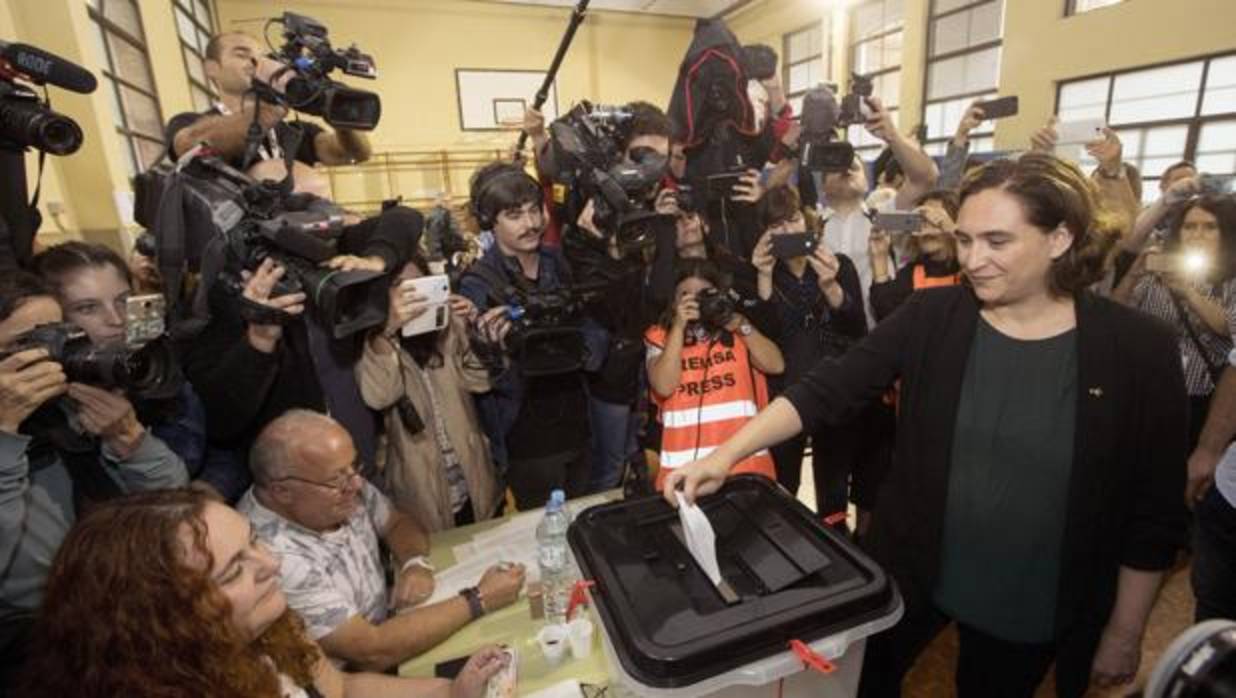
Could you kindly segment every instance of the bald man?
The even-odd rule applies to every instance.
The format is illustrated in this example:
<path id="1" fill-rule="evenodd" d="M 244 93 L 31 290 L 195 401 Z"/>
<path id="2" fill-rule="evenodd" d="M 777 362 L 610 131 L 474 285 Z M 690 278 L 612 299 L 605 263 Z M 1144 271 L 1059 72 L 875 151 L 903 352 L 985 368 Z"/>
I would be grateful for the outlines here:
<path id="1" fill-rule="evenodd" d="M 255 484 L 236 507 L 250 518 L 256 536 L 282 558 L 281 583 L 291 608 L 302 616 L 310 634 L 337 665 L 367 671 L 384 671 L 436 646 L 472 620 L 515 601 L 525 580 L 523 566 L 500 564 L 487 570 L 477 585 L 446 601 L 421 606 L 433 592 L 433 570 L 422 557 L 428 550 L 428 536 L 411 517 L 393 508 L 391 501 L 357 473 L 357 454 L 347 430 L 326 415 L 306 410 L 291 410 L 267 424 L 254 443 L 249 457 Z M 393 588 L 387 590 L 378 539 L 389 547 L 397 573 Z"/>

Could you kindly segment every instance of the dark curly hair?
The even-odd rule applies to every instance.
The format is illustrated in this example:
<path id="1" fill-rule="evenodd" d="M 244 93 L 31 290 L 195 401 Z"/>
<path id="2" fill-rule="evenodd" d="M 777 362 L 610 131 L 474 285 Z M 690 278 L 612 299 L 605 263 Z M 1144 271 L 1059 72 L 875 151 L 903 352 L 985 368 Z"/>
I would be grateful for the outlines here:
<path id="1" fill-rule="evenodd" d="M 25 696 L 61 696 L 163 698 L 279 698 L 279 680 L 271 665 L 303 687 L 311 684 L 320 652 L 306 637 L 301 619 L 289 610 L 253 642 L 232 622 L 232 607 L 205 570 L 187 564 L 186 531 L 196 553 L 213 565 L 203 513 L 211 497 L 196 491 L 184 489 L 141 493 L 103 503 L 77 522 L 65 539 L 52 566 L 22 692 Z"/>
<path id="2" fill-rule="evenodd" d="M 995 160 L 968 174 L 962 182 L 960 200 L 962 208 L 968 198 L 988 189 L 1001 189 L 1014 196 L 1021 204 L 1027 221 L 1046 233 L 1062 226 L 1073 236 L 1071 248 L 1051 264 L 1049 287 L 1052 293 L 1059 296 L 1071 295 L 1098 281 L 1103 276 L 1105 260 L 1120 235 L 1118 220 L 1100 206 L 1095 186 L 1076 165 L 1048 153 L 1029 152 L 1014 160 L 1006 159 Z"/>
<path id="3" fill-rule="evenodd" d="M 1217 278 L 1224 280 L 1231 278 L 1236 274 L 1236 199 L 1231 195 L 1215 195 L 1211 194 L 1193 198 L 1180 205 L 1170 218 L 1169 233 L 1164 242 L 1164 251 L 1168 253 L 1176 252 L 1180 246 L 1180 233 L 1186 217 L 1191 210 L 1199 208 L 1213 215 L 1217 220 L 1219 231 L 1219 257 L 1214 267 Z"/>

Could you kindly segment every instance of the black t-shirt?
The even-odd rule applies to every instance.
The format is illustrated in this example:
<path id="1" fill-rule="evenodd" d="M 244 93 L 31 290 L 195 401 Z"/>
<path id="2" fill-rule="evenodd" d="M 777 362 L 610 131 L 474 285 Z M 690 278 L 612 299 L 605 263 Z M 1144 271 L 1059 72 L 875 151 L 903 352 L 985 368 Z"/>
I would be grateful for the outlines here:
<path id="1" fill-rule="evenodd" d="M 325 130 L 313 123 L 297 121 L 293 122 L 281 121 L 268 131 L 264 137 L 258 151 L 258 160 L 283 159 L 283 149 L 294 142 L 298 131 L 303 133 L 296 150 L 295 159 L 311 166 L 317 164 L 319 160 L 315 145 L 316 136 Z M 216 106 L 205 112 L 187 112 L 176 115 L 168 123 L 166 133 L 169 154 L 174 161 L 178 154 L 174 150 L 175 138 L 179 131 L 208 116 L 218 116 L 223 114 Z M 229 159 L 228 164 L 239 169 L 242 164 L 242 156 Z"/>

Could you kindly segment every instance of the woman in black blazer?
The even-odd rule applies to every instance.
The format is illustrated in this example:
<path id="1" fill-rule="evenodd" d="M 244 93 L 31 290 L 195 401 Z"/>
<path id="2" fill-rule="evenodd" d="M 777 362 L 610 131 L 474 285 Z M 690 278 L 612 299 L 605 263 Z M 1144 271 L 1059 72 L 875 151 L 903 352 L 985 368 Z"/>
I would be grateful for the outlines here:
<path id="1" fill-rule="evenodd" d="M 841 423 L 901 378 L 901 396 L 895 462 L 879 496 L 866 548 L 897 579 L 907 607 L 900 624 L 868 642 L 860 696 L 898 696 L 902 678 L 923 648 L 947 623 L 957 622 L 960 640 L 957 681 L 959 697 L 1030 696 L 1055 660 L 1059 696 L 1082 696 L 1090 682 L 1113 684 L 1130 681 L 1137 672 L 1141 638 L 1160 583 L 1184 537 L 1185 515 L 1179 500 L 1185 478 L 1187 406 L 1182 371 L 1171 330 L 1158 321 L 1083 290 L 1098 277 L 1113 232 L 1096 208 L 1094 190 L 1075 165 L 1035 152 L 1014 161 L 997 161 L 972 174 L 963 185 L 958 231 L 959 259 L 968 285 L 919 292 L 839 361 L 822 362 L 709 457 L 674 472 L 663 485 L 668 499 L 680 487 L 689 498 L 718 489 L 730 465 L 746 455 L 826 423 Z"/>

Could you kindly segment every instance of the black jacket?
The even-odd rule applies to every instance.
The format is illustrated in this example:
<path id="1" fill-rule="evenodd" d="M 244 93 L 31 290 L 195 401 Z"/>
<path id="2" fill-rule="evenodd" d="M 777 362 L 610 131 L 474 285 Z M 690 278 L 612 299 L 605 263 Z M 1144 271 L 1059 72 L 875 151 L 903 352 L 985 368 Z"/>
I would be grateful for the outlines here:
<path id="1" fill-rule="evenodd" d="M 1187 401 L 1175 337 L 1169 327 L 1146 315 L 1085 292 L 1076 298 L 1079 395 L 1056 623 L 1062 645 L 1061 656 L 1090 657 L 1114 602 L 1119 566 L 1146 570 L 1168 569 L 1184 539 L 1186 515 L 1182 502 L 1185 481 Z M 909 606 L 930 602 L 939 569 L 953 436 L 963 379 L 978 318 L 979 304 L 970 287 L 954 287 L 919 291 L 838 362 L 823 361 L 785 394 L 798 412 L 808 433 L 822 422 L 838 424 L 876 398 L 898 377 L 902 378 L 894 465 L 880 491 L 867 544 L 870 553 L 896 578 Z"/>

